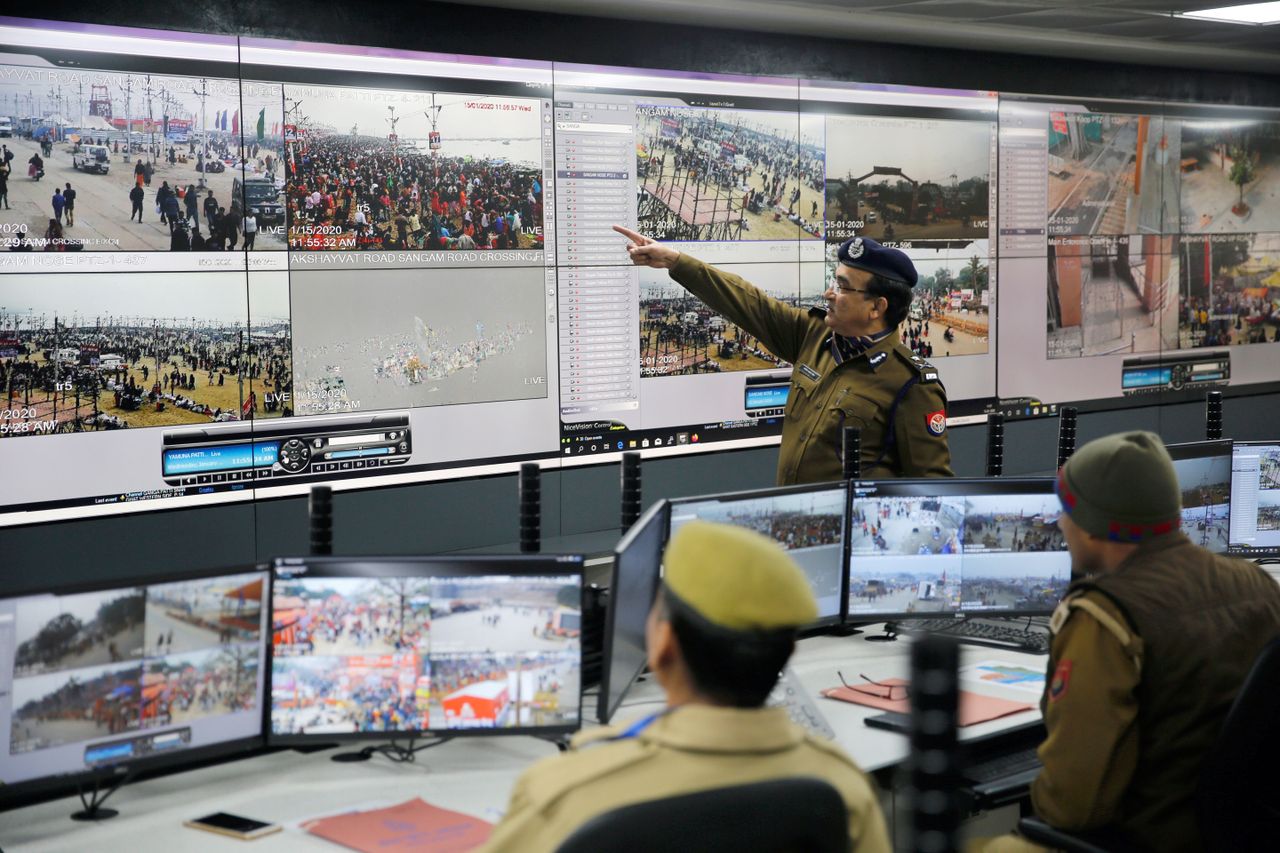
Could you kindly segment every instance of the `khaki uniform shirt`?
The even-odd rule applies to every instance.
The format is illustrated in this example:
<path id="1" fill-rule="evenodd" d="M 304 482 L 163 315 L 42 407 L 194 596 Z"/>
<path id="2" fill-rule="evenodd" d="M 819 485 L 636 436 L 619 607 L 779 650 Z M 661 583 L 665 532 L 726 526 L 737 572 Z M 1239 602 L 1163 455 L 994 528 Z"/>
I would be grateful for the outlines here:
<path id="1" fill-rule="evenodd" d="M 838 363 L 821 311 L 805 311 L 776 300 L 743 279 L 682 254 L 670 272 L 671 277 L 711 307 L 758 339 L 774 355 L 794 364 L 785 416 L 777 476 L 778 485 L 842 480 L 842 428 L 851 425 L 861 429 L 861 478 L 952 476 L 945 421 L 946 395 L 936 369 L 902 345 L 896 329 L 853 358 Z"/>
<path id="2" fill-rule="evenodd" d="M 1100 592 L 1088 592 L 1063 599 L 1051 621 L 1054 671 L 1049 673 L 1042 705 L 1047 736 L 1037 752 L 1044 767 L 1030 788 L 1036 814 L 1053 826 L 1066 830 L 1094 828 L 1119 822 L 1121 801 L 1132 781 L 1139 757 L 1138 697 L 1143 645 L 1112 601 Z"/>
<path id="3" fill-rule="evenodd" d="M 887 829 L 871 782 L 839 747 L 811 737 L 791 722 L 783 708 L 740 709 L 688 704 L 658 717 L 633 737 L 619 737 L 623 730 L 608 726 L 578 734 L 569 753 L 541 760 L 518 779 L 507 812 L 484 849 L 493 853 L 536 853 L 553 850 L 590 818 L 626 805 L 709 789 L 793 776 L 818 777 L 830 783 L 842 795 L 849 813 L 849 832 L 854 853 L 889 853 Z"/>

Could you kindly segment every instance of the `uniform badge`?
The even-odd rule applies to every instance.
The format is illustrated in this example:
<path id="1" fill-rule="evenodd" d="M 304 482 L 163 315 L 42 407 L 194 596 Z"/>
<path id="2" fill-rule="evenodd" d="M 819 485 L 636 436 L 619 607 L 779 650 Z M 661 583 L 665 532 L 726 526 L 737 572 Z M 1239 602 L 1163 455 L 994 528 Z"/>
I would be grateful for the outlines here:
<path id="1" fill-rule="evenodd" d="M 942 436 L 946 428 L 946 418 L 944 410 L 939 410 L 924 415 L 927 428 L 930 434 L 937 436 Z"/>
<path id="2" fill-rule="evenodd" d="M 800 373 L 809 379 L 816 382 L 820 380 L 821 376 L 818 372 L 806 364 L 803 363 L 797 366 Z"/>
<path id="3" fill-rule="evenodd" d="M 1065 695 L 1068 689 L 1072 666 L 1072 660 L 1065 660 L 1060 662 L 1055 671 L 1049 687 L 1049 698 L 1051 702 L 1057 701 Z"/>
<path id="4" fill-rule="evenodd" d="M 851 259 L 856 259 L 860 257 L 864 254 L 865 249 L 862 238 L 859 237 L 852 240 L 847 249 L 847 256 Z"/>
<path id="5" fill-rule="evenodd" d="M 888 353 L 882 351 L 870 356 L 868 359 L 869 363 L 872 368 L 878 367 L 884 360 L 888 358 Z"/>

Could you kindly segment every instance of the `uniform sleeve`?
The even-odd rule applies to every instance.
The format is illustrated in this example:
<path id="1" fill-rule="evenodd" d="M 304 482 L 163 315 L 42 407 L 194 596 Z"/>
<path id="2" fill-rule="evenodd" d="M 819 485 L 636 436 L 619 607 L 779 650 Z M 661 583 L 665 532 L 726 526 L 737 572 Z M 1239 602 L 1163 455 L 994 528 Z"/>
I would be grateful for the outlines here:
<path id="1" fill-rule="evenodd" d="M 894 431 L 900 467 L 899 475 L 903 477 L 953 477 L 946 422 L 946 396 L 942 384 L 935 382 L 921 382 L 912 387 L 899 405 L 895 416 Z"/>
<path id="2" fill-rule="evenodd" d="M 1133 777 L 1138 757 L 1137 698 L 1139 679 L 1138 665 L 1115 632 L 1085 610 L 1075 608 L 1053 641 L 1054 670 L 1049 676 L 1044 707 L 1047 736 L 1038 753 L 1044 767 L 1030 789 L 1035 813 L 1052 825 L 1069 831 L 1105 826 L 1119 820 L 1121 800 Z"/>
<path id="3" fill-rule="evenodd" d="M 806 313 L 769 296 L 737 275 L 727 273 L 682 253 L 670 273 L 671 278 L 686 288 L 710 307 L 755 337 L 773 354 L 789 362 L 797 361 L 810 321 Z"/>
<path id="4" fill-rule="evenodd" d="M 482 849 L 486 853 L 515 853 L 520 850 L 530 848 L 523 846 L 528 844 L 531 825 L 536 821 L 538 813 L 533 800 L 529 795 L 529 772 L 521 774 L 513 789 L 507 811 Z"/>

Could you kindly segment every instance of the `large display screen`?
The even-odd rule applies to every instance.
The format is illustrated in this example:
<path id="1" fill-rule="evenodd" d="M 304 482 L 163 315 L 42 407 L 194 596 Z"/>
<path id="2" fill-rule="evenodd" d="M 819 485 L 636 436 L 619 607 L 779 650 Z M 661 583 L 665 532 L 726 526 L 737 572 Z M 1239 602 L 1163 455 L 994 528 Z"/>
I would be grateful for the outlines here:
<path id="1" fill-rule="evenodd" d="M 266 635 L 266 571 L 247 571 L 67 594 L 42 594 L 0 600 L 0 782 L 10 785 L 75 776 L 106 768 L 244 745 L 262 736 Z"/>
<path id="2" fill-rule="evenodd" d="M 1230 485 L 1232 511 L 1230 517 L 1229 554 L 1248 557 L 1266 557 L 1280 555 L 1280 442 L 1237 442 L 1233 449 Z"/>
<path id="3" fill-rule="evenodd" d="M 936 365 L 952 403 L 976 411 L 995 398 L 1031 397 L 1051 404 L 1270 381 L 1280 323 L 1280 220 L 1271 168 L 1280 111 L 1148 102 L 1088 101 L 979 91 L 570 64 L 79 25 L 0 17 L 0 159 L 4 191 L 0 213 L 0 456 L 19 488 L 0 498 L 0 525 L 301 494 L 317 482 L 347 489 L 507 472 L 528 460 L 549 467 L 599 463 L 626 449 L 664 456 L 777 443 L 792 367 L 660 271 L 631 267 L 613 224 L 627 225 L 743 277 L 797 312 L 822 305 L 841 241 L 863 235 L 907 251 L 920 275 L 901 340 Z M 997 278 L 1016 283 L 998 300 Z"/>
<path id="4" fill-rule="evenodd" d="M 295 559 L 276 561 L 272 597 L 272 669 L 269 737 L 279 742 L 315 737 L 462 732 L 472 730 L 530 732 L 571 731 L 580 725 L 582 557 L 564 557 L 438 558 L 369 560 Z"/>
<path id="5" fill-rule="evenodd" d="M 1229 385 L 1273 380 L 1280 323 L 1280 210 L 1274 203 L 1276 179 L 1270 169 L 1280 128 L 1280 111 L 1153 102 L 1057 99 L 1000 94 L 1000 276 L 1021 285 L 1006 292 L 1000 309 L 1008 320 L 1000 336 L 999 394 L 1004 398 L 1027 397 L 1053 403 L 1204 391 Z"/>
<path id="6" fill-rule="evenodd" d="M 848 577 L 848 620 L 866 621 L 957 613 L 1014 614 L 1047 614 L 1054 609 L 1071 580 L 1071 563 L 1065 539 L 1056 522 L 1061 506 L 1051 478 L 912 480 L 855 482 L 850 513 Z"/>

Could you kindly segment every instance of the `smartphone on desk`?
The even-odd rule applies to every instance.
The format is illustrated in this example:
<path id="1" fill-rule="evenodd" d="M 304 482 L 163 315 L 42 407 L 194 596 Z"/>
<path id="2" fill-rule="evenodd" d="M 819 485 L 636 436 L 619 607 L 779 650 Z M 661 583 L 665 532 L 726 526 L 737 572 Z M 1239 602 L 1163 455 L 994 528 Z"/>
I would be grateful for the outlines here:
<path id="1" fill-rule="evenodd" d="M 243 840 L 251 840 L 280 831 L 281 825 L 222 812 L 217 812 L 200 818 L 183 822 L 184 826 L 208 831 L 229 836 Z"/>

